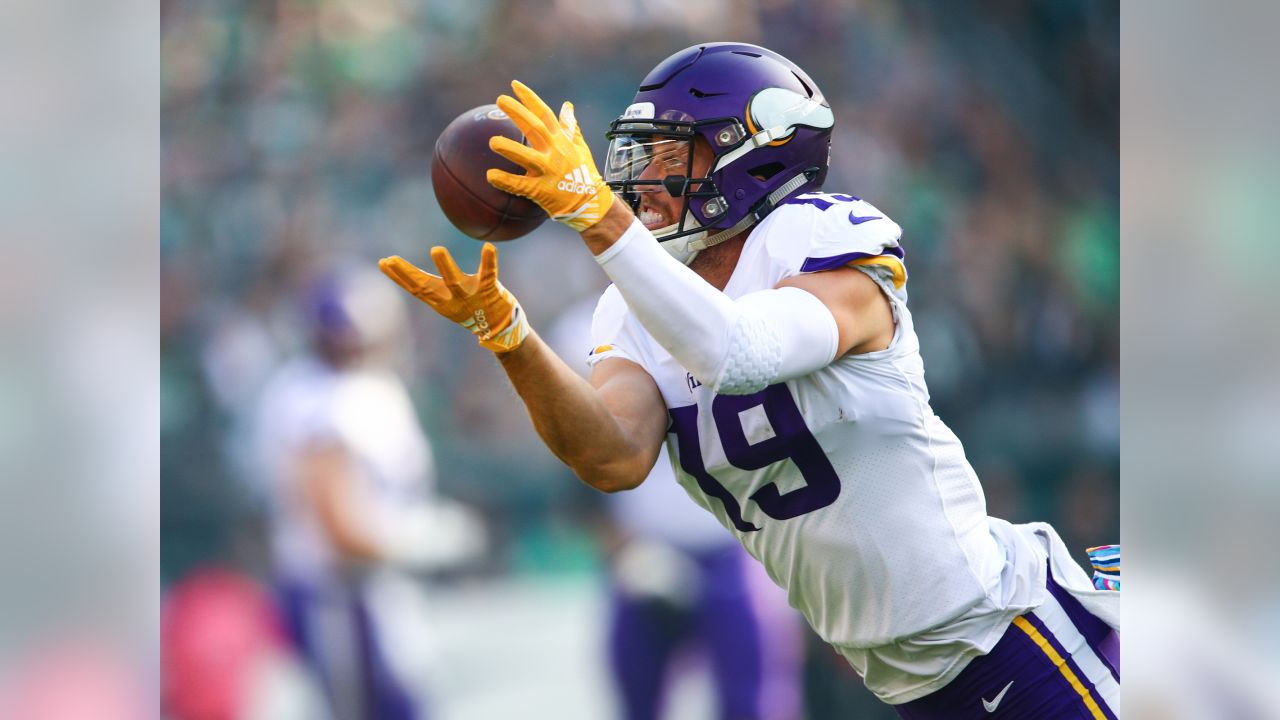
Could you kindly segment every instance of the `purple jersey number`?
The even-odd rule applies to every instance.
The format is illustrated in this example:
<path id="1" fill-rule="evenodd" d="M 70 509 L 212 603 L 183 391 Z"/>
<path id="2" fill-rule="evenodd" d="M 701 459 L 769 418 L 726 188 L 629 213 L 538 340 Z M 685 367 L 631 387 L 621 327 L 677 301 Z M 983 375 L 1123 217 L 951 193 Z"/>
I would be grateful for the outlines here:
<path id="1" fill-rule="evenodd" d="M 775 463 L 791 460 L 799 471 L 806 485 L 782 494 L 774 483 L 766 484 L 749 497 L 769 517 L 779 520 L 790 519 L 830 505 L 837 499 L 841 488 L 839 478 L 822 448 L 805 424 L 801 413 L 785 383 L 779 383 L 751 395 L 716 395 L 712 402 L 711 411 L 726 458 L 734 466 L 743 470 L 759 470 Z M 703 462 L 697 424 L 698 405 L 670 409 L 682 469 L 695 479 L 704 493 L 721 501 L 729 518 L 740 532 L 754 532 L 760 528 L 742 518 L 740 505 L 732 493 L 707 471 Z M 748 442 L 742 425 L 740 413 L 761 405 L 776 436 L 755 443 Z"/>
<path id="2" fill-rule="evenodd" d="M 859 201 L 860 198 L 850 195 L 834 193 L 828 194 L 824 197 L 798 197 L 785 201 L 785 204 L 794 204 L 798 205 L 805 204 L 812 205 L 816 207 L 820 210 L 824 211 L 835 205 L 834 201 L 845 203 Z"/>

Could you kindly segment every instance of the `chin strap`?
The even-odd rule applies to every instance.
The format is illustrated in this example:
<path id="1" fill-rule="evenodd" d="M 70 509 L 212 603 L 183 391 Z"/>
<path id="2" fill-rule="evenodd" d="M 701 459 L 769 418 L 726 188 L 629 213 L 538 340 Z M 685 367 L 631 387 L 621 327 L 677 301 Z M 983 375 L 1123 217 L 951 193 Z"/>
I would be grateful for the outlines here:
<path id="1" fill-rule="evenodd" d="M 811 172 L 806 170 L 785 183 L 770 194 L 755 207 L 741 220 L 732 227 L 705 238 L 688 242 L 688 248 L 694 251 L 699 251 L 707 249 L 730 239 L 760 221 L 776 208 L 777 204 L 783 201 L 788 195 L 801 187 L 811 179 Z"/>

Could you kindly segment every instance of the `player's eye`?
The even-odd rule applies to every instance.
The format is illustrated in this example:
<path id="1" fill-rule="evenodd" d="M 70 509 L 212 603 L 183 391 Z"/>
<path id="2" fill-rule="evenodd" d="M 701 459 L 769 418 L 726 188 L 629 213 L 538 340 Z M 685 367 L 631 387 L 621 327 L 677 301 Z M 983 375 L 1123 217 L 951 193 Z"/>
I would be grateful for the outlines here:
<path id="1" fill-rule="evenodd" d="M 683 169 L 685 165 L 685 160 L 679 153 L 670 153 L 660 159 L 661 165 L 664 169 L 671 170 L 676 170 Z"/>

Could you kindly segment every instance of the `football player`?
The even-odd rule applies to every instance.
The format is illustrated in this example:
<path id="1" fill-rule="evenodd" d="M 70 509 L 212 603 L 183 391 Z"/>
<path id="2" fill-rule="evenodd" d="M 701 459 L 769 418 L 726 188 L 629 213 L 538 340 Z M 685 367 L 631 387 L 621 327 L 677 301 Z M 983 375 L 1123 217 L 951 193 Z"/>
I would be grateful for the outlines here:
<path id="1" fill-rule="evenodd" d="M 849 194 L 823 193 L 834 115 L 815 82 L 798 66 L 765 48 L 735 42 L 692 46 L 665 59 L 644 78 L 633 102 L 612 125 L 603 178 L 566 102 L 557 116 L 533 91 L 518 82 L 497 104 L 523 129 L 529 146 L 494 137 L 490 148 L 527 169 L 524 175 L 489 170 L 492 185 L 535 200 L 550 216 L 576 230 L 612 282 L 595 312 L 592 380 L 584 382 L 545 347 L 514 298 L 498 281 L 496 249 L 486 245 L 477 275 L 464 274 L 440 246 L 432 250 L 439 278 L 394 257 L 381 261 L 383 272 L 439 312 L 469 328 L 497 356 L 549 448 L 586 482 L 608 493 L 629 489 L 643 480 L 665 441 L 681 485 L 757 558 L 821 637 L 847 658 L 873 692 L 907 718 L 1115 718 L 1119 688 L 1117 591 L 1095 589 L 1048 524 L 1015 525 L 987 516 L 982 489 L 956 435 L 932 412 L 910 309 L 900 227 L 870 203 Z"/>
<path id="2" fill-rule="evenodd" d="M 312 284 L 301 305 L 313 340 L 311 350 L 283 364 L 266 385 L 256 413 L 256 447 L 264 494 L 269 501 L 273 579 L 290 639 L 324 689 L 334 717 L 353 720 L 418 720 L 429 716 L 422 666 L 402 647 L 429 644 L 432 632 L 413 573 L 460 564 L 477 556 L 483 548 L 483 526 L 469 511 L 434 494 L 435 470 L 430 446 L 417 420 L 406 388 L 387 360 L 390 348 L 401 336 L 404 313 L 401 297 L 370 269 L 329 271 Z"/>

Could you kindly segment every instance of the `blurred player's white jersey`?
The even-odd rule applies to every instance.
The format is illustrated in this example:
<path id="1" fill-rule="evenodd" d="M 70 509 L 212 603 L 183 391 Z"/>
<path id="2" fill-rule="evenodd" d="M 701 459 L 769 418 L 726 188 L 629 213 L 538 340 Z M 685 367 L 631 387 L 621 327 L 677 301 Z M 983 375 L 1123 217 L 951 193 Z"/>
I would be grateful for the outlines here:
<path id="1" fill-rule="evenodd" d="M 374 369 L 337 370 L 313 358 L 299 358 L 280 368 L 265 388 L 257 420 L 257 444 L 267 495 L 271 500 L 273 553 L 277 571 L 297 582 L 323 583 L 334 579 L 337 557 L 303 488 L 297 484 L 297 469 L 291 465 L 311 446 L 341 447 L 352 461 L 351 477 L 362 486 L 353 501 L 363 503 L 353 511 L 374 534 L 397 522 L 405 512 L 429 499 L 434 481 L 434 468 L 429 445 L 420 427 L 403 382 L 391 372 Z"/>
<path id="2" fill-rule="evenodd" d="M 945 685 L 971 657 L 991 649 L 1013 618 L 1038 604 L 1043 594 L 1045 554 L 1005 522 L 987 518 L 983 492 L 957 438 L 931 410 L 919 347 L 907 306 L 899 227 L 873 206 L 850 195 L 804 194 L 778 208 L 752 231 L 725 292 L 731 298 L 773 287 L 787 277 L 854 264 L 874 279 L 890 299 L 897 329 L 887 350 L 842 358 L 816 372 L 747 396 L 719 396 L 698 381 L 648 334 L 612 286 L 602 298 L 595 315 L 593 364 L 614 356 L 638 363 L 655 378 L 671 414 L 668 442 L 679 482 L 759 559 L 820 636 L 845 655 L 881 699 L 900 704 Z M 697 308 L 673 307 L 670 312 L 697 312 Z"/>

